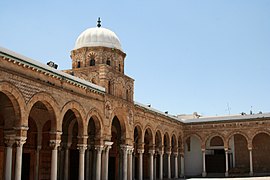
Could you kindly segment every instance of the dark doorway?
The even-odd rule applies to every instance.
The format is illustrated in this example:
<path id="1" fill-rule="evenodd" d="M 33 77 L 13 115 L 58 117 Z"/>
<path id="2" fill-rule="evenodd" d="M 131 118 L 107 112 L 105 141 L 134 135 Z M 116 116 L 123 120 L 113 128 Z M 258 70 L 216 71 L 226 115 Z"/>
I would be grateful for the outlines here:
<path id="1" fill-rule="evenodd" d="M 78 150 L 70 150 L 70 164 L 69 179 L 74 180 L 78 179 L 79 161 L 79 154 Z"/>
<path id="2" fill-rule="evenodd" d="M 213 152 L 210 154 L 206 155 L 206 172 L 209 173 L 225 173 L 225 153 L 224 149 L 218 149 L 214 150 L 210 150 Z"/>
<path id="3" fill-rule="evenodd" d="M 115 157 L 109 157 L 109 162 L 108 173 L 108 177 L 109 175 L 108 179 L 113 180 L 115 180 L 115 170 L 116 172 L 115 164 L 116 166 L 115 161 Z"/>
<path id="4" fill-rule="evenodd" d="M 22 178 L 20 179 L 25 180 L 29 180 L 30 178 L 30 153 L 23 153 L 22 158 Z"/>

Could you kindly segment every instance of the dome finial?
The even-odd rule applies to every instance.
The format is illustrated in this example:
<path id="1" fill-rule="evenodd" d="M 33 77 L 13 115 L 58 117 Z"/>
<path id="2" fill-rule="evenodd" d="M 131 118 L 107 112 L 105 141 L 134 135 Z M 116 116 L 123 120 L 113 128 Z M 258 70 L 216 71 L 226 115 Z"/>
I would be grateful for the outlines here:
<path id="1" fill-rule="evenodd" d="M 100 17 L 98 17 L 97 26 L 99 29 L 101 26 L 101 22 Z"/>

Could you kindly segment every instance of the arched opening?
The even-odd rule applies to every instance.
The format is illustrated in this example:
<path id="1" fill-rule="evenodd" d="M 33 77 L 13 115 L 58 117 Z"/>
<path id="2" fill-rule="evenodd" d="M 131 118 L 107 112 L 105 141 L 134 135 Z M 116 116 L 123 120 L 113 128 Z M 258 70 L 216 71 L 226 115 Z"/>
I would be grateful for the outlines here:
<path id="1" fill-rule="evenodd" d="M 95 66 L 95 59 L 92 58 L 90 61 L 90 66 Z"/>
<path id="2" fill-rule="evenodd" d="M 62 171 L 61 169 L 62 174 L 61 176 L 65 179 L 69 178 L 70 179 L 76 179 L 78 178 L 79 164 L 79 152 L 77 148 L 78 142 L 78 117 L 75 115 L 79 113 L 77 112 L 75 113 L 76 110 L 72 111 L 74 110 L 69 109 L 65 114 L 63 120 L 62 129 L 63 133 L 61 137 L 62 146 L 64 151 L 65 151 L 64 156 L 65 156 L 62 168 L 64 169 Z"/>
<path id="3" fill-rule="evenodd" d="M 190 176 L 200 176 L 202 172 L 202 156 L 201 145 L 201 141 L 197 136 L 193 135 L 191 135 L 185 139 L 184 146 L 185 160 L 184 164 L 185 170 L 185 175 Z"/>
<path id="4" fill-rule="evenodd" d="M 149 174 L 150 168 L 149 170 L 150 165 L 149 158 L 150 156 L 149 152 L 150 148 L 153 148 L 153 139 L 152 132 L 150 128 L 147 128 L 144 135 L 144 146 L 143 163 L 143 179 L 148 179 L 150 176 L 150 172 Z"/>
<path id="5" fill-rule="evenodd" d="M 139 158 L 138 149 L 143 149 L 142 144 L 142 131 L 140 127 L 138 126 L 136 126 L 134 130 L 134 154 L 135 158 L 134 163 L 135 163 L 134 172 L 134 178 L 136 179 L 140 178 L 138 177 L 139 173 Z"/>
<path id="6" fill-rule="evenodd" d="M 111 64 L 111 63 L 110 59 L 107 59 L 106 63 L 109 67 Z"/>
<path id="7" fill-rule="evenodd" d="M 162 140 L 162 136 L 160 131 L 158 131 L 160 130 L 156 131 L 155 138 L 155 144 L 157 151 L 163 151 Z M 160 153 L 157 153 L 156 162 L 156 169 L 155 176 L 158 177 L 159 177 L 160 171 L 160 160 L 161 156 Z"/>
<path id="8" fill-rule="evenodd" d="M 248 144 L 246 139 L 243 135 L 239 134 L 234 134 L 229 140 L 229 157 L 228 155 L 229 161 L 229 173 L 232 175 L 238 175 L 246 173 L 249 173 L 249 157 Z"/>
<path id="9" fill-rule="evenodd" d="M 111 140 L 113 143 L 112 148 L 109 152 L 109 167 L 108 174 L 110 178 L 110 179 L 115 180 L 122 179 L 122 156 L 121 149 L 120 145 L 122 144 L 122 131 L 119 119 L 116 116 L 113 118 L 111 131 L 112 135 Z"/>
<path id="10" fill-rule="evenodd" d="M 171 177 L 176 177 L 175 166 L 175 154 L 173 153 L 178 153 L 178 150 L 176 137 L 174 134 L 171 139 L 171 150 L 172 148 L 171 152 L 172 151 L 171 159 L 170 163 L 171 161 Z"/>
<path id="11" fill-rule="evenodd" d="M 15 123 L 19 118 L 20 120 L 20 114 L 18 104 L 13 96 L 8 93 L 9 94 L 6 94 L 2 92 L 0 92 L 0 178 L 4 178 L 5 172 L 4 170 L 6 169 L 5 164 L 5 147 L 7 146 L 11 146 L 11 148 L 16 145 L 12 144 L 7 144 L 5 143 L 5 139 L 10 136 L 15 136 L 15 132 L 13 128 Z M 12 159 L 9 160 L 11 160 L 13 165 L 15 162 L 15 156 L 13 152 Z M 13 171 L 12 168 L 11 171 Z"/>
<path id="12" fill-rule="evenodd" d="M 225 173 L 225 158 L 224 143 L 221 137 L 217 136 L 215 136 L 213 137 L 208 139 L 208 140 L 206 143 L 205 159 L 206 163 L 206 172 L 209 173 Z"/>
<path id="13" fill-rule="evenodd" d="M 270 158 L 269 154 L 270 150 L 270 139 L 269 134 L 263 133 L 259 133 L 253 138 L 252 143 L 253 151 L 252 149 L 253 164 L 254 172 L 259 173 L 269 173 L 270 171 Z"/>
<path id="14" fill-rule="evenodd" d="M 171 152 L 170 138 L 168 133 L 166 132 L 164 135 L 164 154 L 163 158 L 164 156 L 163 163 L 164 161 L 163 166 L 163 175 L 164 177 L 168 177 L 169 176 L 168 167 L 168 163 L 171 159 L 170 160 L 167 158 L 171 158 L 171 154 L 166 153 L 169 152 Z"/>
<path id="15" fill-rule="evenodd" d="M 81 66 L 81 62 L 79 60 L 77 63 L 77 68 L 80 68 Z"/>
<path id="16" fill-rule="evenodd" d="M 86 167 L 85 165 L 86 171 L 86 179 L 89 180 L 94 180 L 95 178 L 95 174 L 96 170 L 95 165 L 96 161 L 95 160 L 95 141 L 97 140 L 96 135 L 97 129 L 95 124 L 94 119 L 95 118 L 91 117 L 88 124 L 88 148 L 86 152 L 86 160 L 85 158 Z"/>
<path id="17" fill-rule="evenodd" d="M 52 150 L 50 146 L 50 139 L 51 125 L 52 121 L 55 122 L 55 116 L 52 107 L 46 102 L 37 101 L 32 107 L 28 119 L 28 124 L 29 128 L 27 132 L 27 138 L 26 143 L 23 147 L 22 166 L 22 179 L 33 179 L 37 178 L 42 179 L 50 179 L 51 165 L 51 152 Z"/>

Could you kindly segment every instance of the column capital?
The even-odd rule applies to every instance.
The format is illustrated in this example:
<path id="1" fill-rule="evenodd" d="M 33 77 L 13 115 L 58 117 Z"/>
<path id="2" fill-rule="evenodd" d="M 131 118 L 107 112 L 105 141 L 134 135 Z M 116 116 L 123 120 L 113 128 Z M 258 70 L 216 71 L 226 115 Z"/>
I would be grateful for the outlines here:
<path id="1" fill-rule="evenodd" d="M 251 151 L 254 149 L 252 147 L 248 147 L 248 150 Z"/>
<path id="2" fill-rule="evenodd" d="M 129 145 L 125 145 L 123 144 L 119 146 L 121 147 L 120 148 L 124 151 L 126 151 L 133 150 L 133 146 Z"/>
<path id="3" fill-rule="evenodd" d="M 87 148 L 87 144 L 78 144 L 77 146 L 77 150 L 78 149 L 80 153 L 84 153 Z"/>
<path id="4" fill-rule="evenodd" d="M 148 151 L 149 154 L 154 155 L 155 154 L 155 150 L 152 149 Z"/>
<path id="5" fill-rule="evenodd" d="M 138 154 L 143 154 L 144 153 L 144 149 L 137 149 Z"/>
<path id="6" fill-rule="evenodd" d="M 15 141 L 15 135 L 6 135 L 4 139 L 4 143 L 8 146 L 6 147 L 12 147 L 14 145 Z"/>
<path id="7" fill-rule="evenodd" d="M 54 150 L 55 150 L 60 146 L 61 140 L 50 140 L 50 145 L 53 149 Z"/>
<path id="8" fill-rule="evenodd" d="M 167 156 L 168 155 L 171 155 L 171 151 L 166 151 Z"/>
<path id="9" fill-rule="evenodd" d="M 173 152 L 173 154 L 176 158 L 178 156 L 178 152 Z"/>
<path id="10" fill-rule="evenodd" d="M 228 153 L 229 149 L 230 148 L 225 147 L 224 149 L 225 153 Z"/>
<path id="11" fill-rule="evenodd" d="M 96 152 L 101 154 L 102 150 L 104 150 L 104 146 L 102 145 L 96 145 L 94 146 L 96 151 L 98 151 Z"/>
<path id="12" fill-rule="evenodd" d="M 163 155 L 164 153 L 164 151 L 163 150 L 159 150 L 157 151 L 159 155 Z"/>
<path id="13" fill-rule="evenodd" d="M 204 152 L 207 150 L 204 148 L 202 148 L 201 151 Z"/>
<path id="14" fill-rule="evenodd" d="M 17 147 L 22 147 L 24 143 L 25 144 L 26 143 L 26 139 L 28 138 L 24 137 L 16 137 L 15 140 Z"/>

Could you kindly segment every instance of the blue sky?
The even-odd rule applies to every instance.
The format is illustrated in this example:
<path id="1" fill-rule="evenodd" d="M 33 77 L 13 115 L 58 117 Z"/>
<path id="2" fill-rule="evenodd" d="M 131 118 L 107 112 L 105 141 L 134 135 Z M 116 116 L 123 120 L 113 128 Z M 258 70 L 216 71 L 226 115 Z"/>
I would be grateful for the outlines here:
<path id="1" fill-rule="evenodd" d="M 270 0 L 174 0 L 163 1 L 159 0 L 135 1 L 56 1 L 49 0 L 45 1 L 15 1 L 1 0 L 0 5 L 0 46 L 4 47 L 44 63 L 50 60 L 56 61 L 60 69 L 71 69 L 70 53 L 79 34 L 87 28 L 96 26 L 97 17 L 101 17 L 103 27 L 110 29 L 116 33 L 121 41 L 122 47 L 127 54 L 125 62 L 125 73 L 135 79 L 135 100 L 145 104 L 149 104 L 162 111 L 167 111 L 171 114 L 184 114 L 196 112 L 205 115 L 219 115 L 228 114 L 227 103 L 231 114 L 250 111 L 251 107 L 254 112 L 270 112 Z"/>

